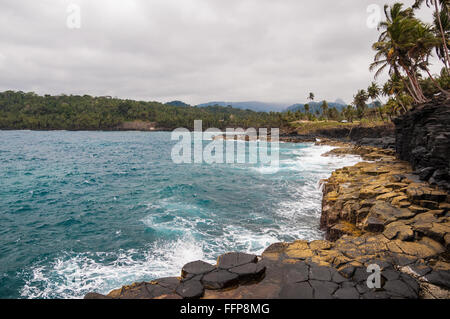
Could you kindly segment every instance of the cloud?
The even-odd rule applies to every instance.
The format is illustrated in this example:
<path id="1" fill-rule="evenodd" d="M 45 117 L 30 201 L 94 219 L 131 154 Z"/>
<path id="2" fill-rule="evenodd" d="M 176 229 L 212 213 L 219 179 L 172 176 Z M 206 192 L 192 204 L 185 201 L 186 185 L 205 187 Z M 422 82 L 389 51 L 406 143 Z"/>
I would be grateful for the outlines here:
<path id="1" fill-rule="evenodd" d="M 310 91 L 315 92 L 318 99 L 334 100 L 339 97 L 349 102 L 356 91 L 367 86 L 373 78 L 367 67 L 374 57 L 370 47 L 379 34 L 366 26 L 368 4 L 384 5 L 384 1 L 348 0 L 335 1 L 261 0 L 97 0 L 59 1 L 3 0 L 0 15 L 0 73 L 0 90 L 13 89 L 40 93 L 108 95 L 129 98 L 166 101 L 177 99 L 193 104 L 214 100 L 240 101 L 251 100 L 290 103 L 303 102 Z M 67 8 L 73 2 L 81 7 L 81 29 L 69 29 L 66 24 L 68 15 Z"/>

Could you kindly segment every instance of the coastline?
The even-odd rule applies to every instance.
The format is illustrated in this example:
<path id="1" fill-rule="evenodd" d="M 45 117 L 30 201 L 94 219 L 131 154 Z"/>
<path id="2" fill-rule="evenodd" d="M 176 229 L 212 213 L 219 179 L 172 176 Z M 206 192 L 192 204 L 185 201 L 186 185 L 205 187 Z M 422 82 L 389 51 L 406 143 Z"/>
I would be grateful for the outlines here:
<path id="1" fill-rule="evenodd" d="M 87 299 L 111 298 L 118 299 L 242 298 L 412 298 L 450 298 L 450 268 L 448 252 L 450 237 L 449 208 L 450 196 L 445 192 L 430 187 L 428 183 L 419 181 L 409 164 L 396 159 L 394 150 L 362 146 L 335 140 L 320 140 L 319 145 L 339 146 L 323 156 L 360 155 L 365 161 L 352 166 L 336 170 L 329 179 L 323 181 L 323 192 L 321 228 L 326 231 L 327 240 L 284 242 L 271 245 L 259 256 L 235 252 L 219 256 L 215 266 L 197 260 L 184 266 L 179 277 L 163 278 L 148 282 L 135 283 L 112 291 L 106 296 L 94 292 L 86 295 Z M 366 268 L 373 263 L 382 268 L 383 287 L 379 289 L 368 289 L 365 283 L 368 275 Z"/>

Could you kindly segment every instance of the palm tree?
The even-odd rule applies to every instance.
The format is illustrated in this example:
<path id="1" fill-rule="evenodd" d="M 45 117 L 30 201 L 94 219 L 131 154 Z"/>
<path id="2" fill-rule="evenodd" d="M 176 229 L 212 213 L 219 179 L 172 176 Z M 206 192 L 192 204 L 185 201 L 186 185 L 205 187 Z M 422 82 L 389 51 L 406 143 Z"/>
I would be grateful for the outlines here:
<path id="1" fill-rule="evenodd" d="M 450 1 L 448 0 L 415 0 L 414 6 L 412 7 L 416 9 L 421 7 L 424 1 L 429 8 L 432 5 L 434 5 L 435 9 L 434 15 L 437 34 L 438 32 L 441 38 L 442 36 L 441 42 L 436 48 L 436 49 L 443 59 L 444 64 L 447 71 L 450 65 L 450 62 L 448 46 L 448 35 L 445 33 L 448 32 L 449 9 Z"/>
<path id="2" fill-rule="evenodd" d="M 438 82 L 432 75 L 428 67 L 429 65 L 429 59 L 431 55 L 431 49 L 439 46 L 439 42 L 432 32 L 432 27 L 425 25 L 418 25 L 417 32 L 419 36 L 416 44 L 408 53 L 419 69 L 426 72 L 432 81 L 441 92 L 448 96 L 450 93 L 446 91 L 442 88 Z"/>
<path id="3" fill-rule="evenodd" d="M 342 114 L 343 112 L 343 115 L 346 119 L 349 122 L 353 122 L 354 112 L 354 108 L 350 105 L 346 105 L 348 106 L 344 108 Z"/>
<path id="4" fill-rule="evenodd" d="M 379 28 L 384 30 L 381 34 L 377 42 L 373 45 L 373 49 L 377 52 L 373 62 L 370 67 L 371 71 L 378 68 L 375 74 L 375 78 L 379 76 L 383 70 L 389 67 L 389 74 L 400 76 L 401 70 L 405 73 L 409 82 L 409 86 L 405 81 L 405 87 L 416 103 L 422 103 L 427 100 L 419 83 L 420 74 L 419 69 L 429 73 L 428 64 L 428 60 L 431 54 L 432 48 L 436 46 L 436 40 L 431 31 L 431 27 L 423 23 L 414 17 L 413 10 L 410 8 L 403 10 L 403 4 L 399 3 L 395 3 L 392 7 L 385 6 L 386 21 L 380 23 Z"/>
<path id="5" fill-rule="evenodd" d="M 356 108 L 358 115 L 358 116 L 361 120 L 364 116 L 367 108 L 367 104 L 366 103 L 369 97 L 365 90 L 359 90 L 355 96 L 354 97 L 353 104 Z"/>
<path id="6" fill-rule="evenodd" d="M 328 112 L 328 105 L 327 101 L 324 100 L 322 104 L 321 103 L 322 115 L 328 119 L 327 110 Z"/>
<path id="7" fill-rule="evenodd" d="M 368 93 L 369 98 L 373 99 L 372 100 L 372 103 L 375 104 L 375 102 L 378 98 L 381 92 L 381 90 L 377 83 L 376 82 L 372 82 L 367 91 Z M 381 119 L 383 120 L 383 118 L 381 110 L 381 104 L 379 108 L 378 106 L 378 111 Z"/>
<path id="8" fill-rule="evenodd" d="M 371 98 L 373 102 L 379 97 L 381 90 L 377 83 L 376 82 L 372 82 L 370 86 L 369 86 L 367 91 L 369 98 Z"/>
<path id="9" fill-rule="evenodd" d="M 389 97 L 393 96 L 392 100 L 397 101 L 399 105 L 403 108 L 404 112 L 408 111 L 407 110 L 407 106 L 402 103 L 406 99 L 404 98 L 399 98 L 400 96 L 405 95 L 405 79 L 403 78 L 398 75 L 393 75 L 384 85 L 382 91 L 383 95 Z M 413 98 L 409 95 L 411 99 Z"/>
<path id="10" fill-rule="evenodd" d="M 305 104 L 304 107 L 306 113 L 309 113 L 310 112 L 310 108 L 309 104 Z"/>
<path id="11" fill-rule="evenodd" d="M 308 98 L 309 100 L 314 101 L 315 97 L 314 93 L 310 92 Z"/>

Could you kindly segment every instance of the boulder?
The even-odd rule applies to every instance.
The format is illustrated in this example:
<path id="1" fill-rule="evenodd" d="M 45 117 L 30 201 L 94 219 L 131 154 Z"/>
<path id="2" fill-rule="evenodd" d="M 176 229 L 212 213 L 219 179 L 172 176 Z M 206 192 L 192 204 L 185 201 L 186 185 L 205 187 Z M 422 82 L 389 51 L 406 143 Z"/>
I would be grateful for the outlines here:
<path id="1" fill-rule="evenodd" d="M 202 281 L 204 288 L 215 290 L 216 289 L 222 289 L 230 287 L 239 284 L 239 275 L 235 273 L 232 273 L 226 270 L 218 269 L 203 276 Z"/>
<path id="2" fill-rule="evenodd" d="M 228 269 L 250 263 L 256 263 L 257 261 L 257 257 L 258 256 L 249 254 L 237 252 L 231 252 L 233 253 L 229 253 L 219 256 L 217 262 L 217 267 L 221 269 Z"/>
<path id="3" fill-rule="evenodd" d="M 181 275 L 184 279 L 185 278 L 189 275 L 200 275 L 213 271 L 216 267 L 203 261 L 195 261 L 187 264 L 182 268 Z"/>

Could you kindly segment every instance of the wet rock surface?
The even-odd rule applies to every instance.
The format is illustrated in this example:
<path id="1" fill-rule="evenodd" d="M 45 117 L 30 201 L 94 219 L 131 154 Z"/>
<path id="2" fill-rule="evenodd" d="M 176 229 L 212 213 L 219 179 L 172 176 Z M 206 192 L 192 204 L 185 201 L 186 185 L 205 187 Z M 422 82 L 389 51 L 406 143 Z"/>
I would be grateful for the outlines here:
<path id="1" fill-rule="evenodd" d="M 137 283 L 112 291 L 106 296 L 94 293 L 85 296 L 89 299 L 113 298 L 118 299 L 151 299 L 200 298 L 260 299 L 264 298 L 305 299 L 385 299 L 450 298 L 450 265 L 448 248 L 450 240 L 450 198 L 448 193 L 421 181 L 418 176 L 412 174 L 412 169 L 408 163 L 396 160 L 392 151 L 363 146 L 344 146 L 334 150 L 329 155 L 357 154 L 369 161 L 335 171 L 330 178 L 322 182 L 324 195 L 322 206 L 321 226 L 326 232 L 328 240 L 283 242 L 272 244 L 259 256 L 235 252 L 219 256 L 215 266 L 198 260 L 184 266 L 179 277 L 162 278 L 148 283 Z M 380 286 L 371 288 L 368 268 L 376 265 L 380 271 Z"/>

